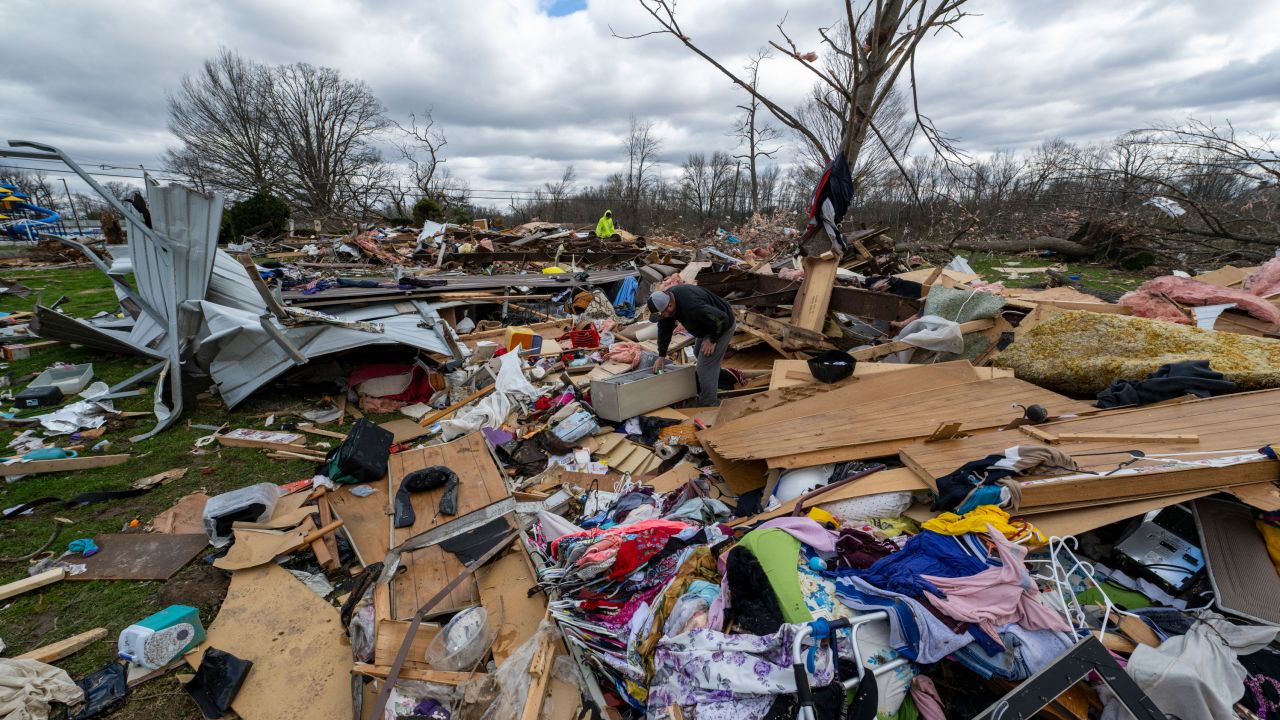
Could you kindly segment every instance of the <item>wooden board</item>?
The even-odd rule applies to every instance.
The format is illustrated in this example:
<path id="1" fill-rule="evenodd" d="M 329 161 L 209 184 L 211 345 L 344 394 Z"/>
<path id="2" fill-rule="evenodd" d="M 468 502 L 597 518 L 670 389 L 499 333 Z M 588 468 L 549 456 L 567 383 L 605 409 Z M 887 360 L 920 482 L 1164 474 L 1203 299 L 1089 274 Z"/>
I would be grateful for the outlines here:
<path id="1" fill-rule="evenodd" d="M 1147 512 L 1210 495 L 1214 491 L 1199 491 L 1134 501 L 1098 505 L 1034 515 L 1026 518 L 1047 537 L 1062 537 L 1080 534 L 1107 525 L 1141 515 Z"/>
<path id="2" fill-rule="evenodd" d="M 378 621 L 375 642 L 374 665 L 390 667 L 402 646 L 410 624 L 408 621 L 384 619 Z M 425 658 L 426 649 L 442 627 L 438 623 L 421 623 L 415 633 L 403 667 L 418 670 L 429 670 L 433 669 Z"/>
<path id="3" fill-rule="evenodd" d="M 805 275 L 793 302 L 791 321 L 794 325 L 816 332 L 821 332 L 824 326 L 839 262 L 837 258 L 822 259 L 807 257 L 802 260 Z"/>
<path id="4" fill-rule="evenodd" d="M 1221 287 L 1240 287 L 1249 274 L 1258 270 L 1259 266 L 1241 268 L 1231 265 L 1226 265 L 1214 270 L 1194 276 L 1195 280 Z"/>
<path id="5" fill-rule="evenodd" d="M 406 418 L 400 418 L 379 424 L 380 427 L 392 433 L 394 443 L 405 443 L 429 434 L 429 429 L 421 425 L 416 421 Z"/>
<path id="6" fill-rule="evenodd" d="M 402 554 L 401 560 L 405 569 L 397 574 L 391 585 L 391 618 L 399 620 L 410 620 L 415 612 L 451 580 L 464 572 L 465 566 L 456 556 L 443 550 L 438 544 Z M 445 598 L 439 602 L 430 614 L 434 616 L 463 609 L 477 604 L 480 600 L 474 575 L 467 578 Z"/>
<path id="7" fill-rule="evenodd" d="M 390 497 L 394 497 L 404 477 L 412 471 L 442 464 L 452 470 L 459 478 L 456 516 L 445 516 L 437 513 L 437 505 L 445 489 L 414 493 L 410 496 L 415 512 L 415 522 L 411 527 L 393 529 L 392 542 L 395 547 L 411 538 L 509 497 L 509 493 L 501 474 L 490 453 L 482 434 L 477 432 L 449 443 L 396 453 L 391 456 L 388 470 L 391 481 Z"/>
<path id="8" fill-rule="evenodd" d="M 1083 412 L 1092 407 L 1011 377 L 980 381 L 965 381 L 967 363 L 958 376 L 942 376 L 930 366 L 906 375 L 898 373 L 869 378 L 824 395 L 713 428 L 706 439 L 719 454 L 732 459 L 771 459 L 770 467 L 801 467 L 816 464 L 813 459 L 821 451 L 842 450 L 836 453 L 823 453 L 821 462 L 893 454 L 907 440 L 928 437 L 941 423 L 960 422 L 965 433 L 1003 426 L 1021 415 L 1012 405 L 1039 403 L 1055 414 Z M 935 380 L 944 387 L 921 389 L 920 383 Z M 856 446 L 875 445 L 872 451 Z"/>
<path id="9" fill-rule="evenodd" d="M 391 519 L 389 515 L 390 499 L 387 490 L 388 481 L 385 477 L 382 481 L 364 484 L 377 490 L 366 498 L 353 495 L 352 490 L 356 486 L 344 485 L 339 490 L 327 494 L 331 510 L 335 517 L 344 521 L 343 529 L 350 541 L 360 563 L 365 566 L 384 560 L 390 547 Z"/>
<path id="10" fill-rule="evenodd" d="M 896 274 L 892 276 L 900 279 L 923 284 L 929 282 L 931 278 L 935 280 L 946 277 L 954 284 L 965 284 L 982 277 L 975 273 L 965 273 L 932 267 L 926 267 L 909 272 Z"/>
<path id="11" fill-rule="evenodd" d="M 810 375 L 806 360 L 776 360 L 772 367 L 769 389 L 773 390 L 805 384 L 818 384 L 817 380 Z M 862 378 L 877 374 L 914 369 L 922 366 L 910 364 L 864 361 L 856 364 L 852 378 Z M 1012 369 L 990 367 L 973 367 L 974 379 L 988 379 L 1015 376 Z M 846 380 L 835 385 L 839 386 L 850 384 L 853 380 Z"/>
<path id="12" fill-rule="evenodd" d="M 188 663 L 197 668 L 206 647 L 214 647 L 255 663 L 232 703 L 233 710 L 244 720 L 309 720 L 313 718 L 351 718 L 353 713 L 350 678 L 346 671 L 352 662 L 352 655 L 336 609 L 279 566 L 271 563 L 259 567 L 234 572 L 225 598 L 216 617 L 207 629 L 207 641 L 186 656 Z"/>
<path id="13" fill-rule="evenodd" d="M 31 474 L 74 471 L 119 465 L 125 462 L 130 458 L 130 454 L 113 454 L 49 460 L 36 460 L 0 465 L 0 477 Z"/>
<path id="14" fill-rule="evenodd" d="M 67 576 L 64 568 L 54 568 L 37 574 L 0 586 L 0 600 L 5 600 L 62 580 Z"/>
<path id="15" fill-rule="evenodd" d="M 697 467 L 689 463 L 681 462 L 670 470 L 654 478 L 645 480 L 645 484 L 649 485 L 659 493 L 667 493 L 679 488 L 689 481 L 701 475 L 701 473 Z"/>
<path id="16" fill-rule="evenodd" d="M 1280 490 L 1274 482 L 1267 482 L 1253 485 L 1247 485 L 1231 487 L 1228 491 L 1238 499 L 1248 505 L 1264 512 L 1273 512 L 1280 511 Z"/>
<path id="17" fill-rule="evenodd" d="M 1055 435 L 1069 432 L 1126 433 L 1138 428 L 1147 434 L 1196 434 L 1199 442 L 1170 443 L 1090 442 L 1058 443 L 1057 448 L 1074 457 L 1082 469 L 1105 473 L 1115 469 L 1118 463 L 1128 459 L 1127 451 L 1140 448 L 1146 455 L 1221 452 L 1226 455 L 1246 455 L 1274 440 L 1274 428 L 1280 425 L 1280 390 L 1264 390 L 1170 404 L 1106 411 L 1089 416 L 1041 424 L 1038 429 Z M 1275 464 L 1251 463 L 1223 468 L 1204 468 L 1077 481 L 1041 483 L 1042 475 L 1025 479 L 1033 485 L 1024 487 L 1023 507 L 1149 495 L 1156 493 L 1174 494 L 1272 480 L 1277 476 Z M 1026 441 L 1005 433 L 986 433 L 963 439 L 904 447 L 900 454 L 901 460 L 929 483 L 966 463 Z M 1214 455 L 1186 455 L 1187 460 L 1205 459 Z M 1150 461 L 1138 463 L 1147 468 L 1155 465 Z"/>
<path id="18" fill-rule="evenodd" d="M 297 433 L 246 428 L 238 428 L 218 436 L 219 444 L 229 447 L 240 447 L 279 450 L 296 450 L 296 446 L 305 445 L 305 436 Z"/>
<path id="19" fill-rule="evenodd" d="M 107 635 L 107 629 L 99 627 L 76 635 L 38 648 L 14 657 L 19 660 L 35 660 L 45 663 L 52 663 L 81 650 L 96 642 L 103 640 Z"/>
<path id="20" fill-rule="evenodd" d="M 515 546 L 477 571 L 476 576 L 480 601 L 487 611 L 491 628 L 496 626 L 497 632 L 492 648 L 495 661 L 500 665 L 516 648 L 534 634 L 547 609 L 545 594 L 538 593 L 530 597 L 528 591 L 537 584 L 536 575 L 523 548 Z"/>
<path id="21" fill-rule="evenodd" d="M 200 554 L 210 544 L 206 534 L 121 533 L 96 535 L 93 539 L 100 549 L 99 553 L 78 561 L 86 566 L 85 572 L 67 576 L 68 581 L 113 580 L 166 580 Z"/>

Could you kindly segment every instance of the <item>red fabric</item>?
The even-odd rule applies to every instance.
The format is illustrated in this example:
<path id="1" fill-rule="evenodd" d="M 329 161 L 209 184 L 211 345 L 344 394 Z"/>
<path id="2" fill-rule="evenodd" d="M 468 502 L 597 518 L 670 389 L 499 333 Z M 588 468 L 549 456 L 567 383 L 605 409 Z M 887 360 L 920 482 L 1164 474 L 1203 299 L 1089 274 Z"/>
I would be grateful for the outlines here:
<path id="1" fill-rule="evenodd" d="M 616 580 L 625 577 L 636 569 L 641 563 L 641 552 L 639 543 L 633 540 L 625 542 L 618 548 L 610 574 L 607 579 Z"/>
<path id="2" fill-rule="evenodd" d="M 1236 303 L 1237 309 L 1266 322 L 1280 325 L 1280 309 L 1270 303 L 1242 290 L 1219 287 L 1193 279 L 1174 276 L 1165 276 L 1145 282 L 1138 289 L 1123 296 L 1119 304 L 1130 309 L 1136 316 L 1185 324 L 1192 323 L 1179 309 L 1168 302 L 1162 295 L 1184 305 L 1195 306 L 1230 303 Z"/>
<path id="3" fill-rule="evenodd" d="M 426 402 L 434 393 L 429 374 L 418 365 L 394 364 L 369 364 L 356 369 L 348 378 L 348 388 L 356 388 L 367 380 L 394 375 L 410 374 L 410 382 L 403 392 L 392 395 L 384 396 L 382 400 L 398 401 L 402 404 L 393 410 L 406 404 Z"/>

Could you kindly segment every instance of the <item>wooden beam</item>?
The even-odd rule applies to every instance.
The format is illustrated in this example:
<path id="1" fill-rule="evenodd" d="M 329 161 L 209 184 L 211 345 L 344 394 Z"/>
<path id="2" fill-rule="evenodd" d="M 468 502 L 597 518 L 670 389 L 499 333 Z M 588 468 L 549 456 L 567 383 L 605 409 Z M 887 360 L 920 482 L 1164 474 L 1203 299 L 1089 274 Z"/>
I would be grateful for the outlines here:
<path id="1" fill-rule="evenodd" d="M 778 340 L 783 348 L 788 350 L 813 349 L 834 349 L 822 333 L 779 320 L 754 313 L 747 312 L 742 315 L 743 326 L 755 329 L 772 336 Z"/>
<path id="2" fill-rule="evenodd" d="M 45 663 L 51 663 L 66 657 L 87 647 L 91 644 L 107 637 L 107 629 L 99 627 L 19 655 L 14 658 L 20 660 L 35 660 Z"/>
<path id="3" fill-rule="evenodd" d="M 318 564 L 326 571 L 333 571 L 339 569 L 339 553 L 337 543 L 331 532 L 312 542 L 311 547 L 316 556 Z M 335 522 L 327 496 L 322 493 L 317 499 L 317 505 L 321 525 L 326 527 Z"/>
<path id="4" fill-rule="evenodd" d="M 1023 433 L 1045 444 L 1052 444 L 1058 442 L 1060 437 L 1030 425 L 1021 425 L 1018 429 Z"/>
<path id="5" fill-rule="evenodd" d="M 820 333 L 824 326 L 836 275 L 840 263 L 834 256 L 829 258 L 804 258 L 803 265 L 805 276 L 795 297 L 791 317 L 792 324 L 802 328 Z"/>
<path id="6" fill-rule="evenodd" d="M 541 713 L 551 672 L 551 666 L 555 653 L 555 648 L 550 635 L 544 635 L 530 663 L 529 673 L 533 676 L 523 710 L 521 720 L 538 720 Z"/>
<path id="7" fill-rule="evenodd" d="M 35 460 L 4 465 L 0 465 L 0 477 L 18 475 L 83 470 L 118 465 L 124 463 L 130 458 L 130 454 L 115 454 L 113 455 L 101 455 L 51 460 Z"/>
<path id="8" fill-rule="evenodd" d="M 424 416 L 418 423 L 421 427 L 428 427 L 435 422 L 446 417 L 461 408 L 470 403 L 483 397 L 495 389 L 496 385 L 491 385 L 470 395 L 457 403 Z"/>
<path id="9" fill-rule="evenodd" d="M 66 575 L 65 569 L 55 568 L 32 576 L 0 586 L 0 600 L 8 599 L 62 580 Z"/>
<path id="10" fill-rule="evenodd" d="M 473 678 L 472 673 L 402 668 L 398 674 L 398 678 L 426 682 L 432 682 L 451 685 L 458 685 Z M 351 673 L 386 679 L 390 672 L 390 667 L 358 662 L 353 664 Z"/>
<path id="11" fill-rule="evenodd" d="M 1133 442 L 1137 443 L 1150 442 L 1197 443 L 1201 440 L 1199 435 L 1179 434 L 1156 434 L 1094 433 L 1061 433 L 1057 435 L 1059 441 L 1102 442 Z"/>
<path id="12" fill-rule="evenodd" d="M 344 440 L 347 438 L 347 433 L 336 432 L 325 429 L 319 428 L 309 424 L 297 425 L 298 429 L 304 432 L 321 436 Z"/>

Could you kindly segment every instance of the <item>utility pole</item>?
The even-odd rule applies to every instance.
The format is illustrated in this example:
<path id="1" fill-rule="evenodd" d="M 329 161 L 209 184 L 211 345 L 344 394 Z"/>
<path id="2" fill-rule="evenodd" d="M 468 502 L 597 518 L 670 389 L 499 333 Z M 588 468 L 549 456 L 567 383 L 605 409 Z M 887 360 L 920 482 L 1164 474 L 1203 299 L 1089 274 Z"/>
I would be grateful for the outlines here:
<path id="1" fill-rule="evenodd" d="M 78 213 L 76 209 L 65 178 L 59 178 L 64 186 L 64 190 L 66 193 L 71 211 L 75 220 L 78 234 L 82 236 L 85 235 L 79 221 Z"/>

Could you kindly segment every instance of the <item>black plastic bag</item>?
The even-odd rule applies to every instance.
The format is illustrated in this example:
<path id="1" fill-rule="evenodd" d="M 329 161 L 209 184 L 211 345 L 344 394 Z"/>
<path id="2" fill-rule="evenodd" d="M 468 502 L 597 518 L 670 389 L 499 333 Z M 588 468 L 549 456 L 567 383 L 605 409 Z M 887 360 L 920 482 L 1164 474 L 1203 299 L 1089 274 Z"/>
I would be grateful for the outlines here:
<path id="1" fill-rule="evenodd" d="M 101 669 L 75 682 L 85 693 L 85 702 L 69 711 L 67 716 L 68 720 L 88 720 L 105 714 L 115 708 L 123 702 L 127 694 L 127 669 L 123 663 L 114 661 Z"/>
<path id="2" fill-rule="evenodd" d="M 216 720 L 228 712 L 232 702 L 249 673 L 253 663 L 217 649 L 211 647 L 206 649 L 194 678 L 183 686 L 199 707 L 205 718 Z"/>
<path id="3" fill-rule="evenodd" d="M 446 466 L 434 466 L 414 471 L 405 476 L 395 497 L 394 518 L 394 528 L 411 527 L 417 518 L 410 499 L 411 493 L 429 491 L 445 486 L 445 491 L 439 502 L 438 511 L 444 515 L 455 515 L 457 510 L 457 496 L 459 480 L 455 473 Z"/>

